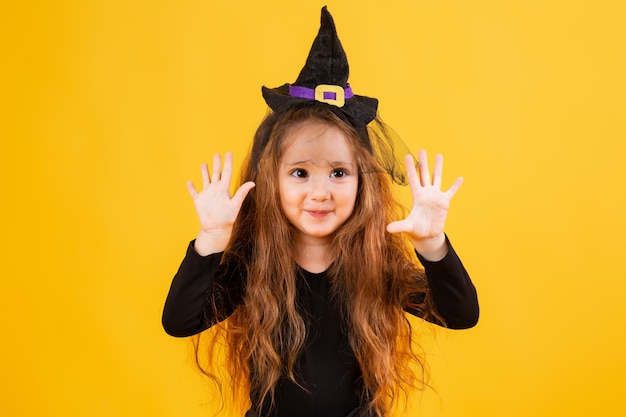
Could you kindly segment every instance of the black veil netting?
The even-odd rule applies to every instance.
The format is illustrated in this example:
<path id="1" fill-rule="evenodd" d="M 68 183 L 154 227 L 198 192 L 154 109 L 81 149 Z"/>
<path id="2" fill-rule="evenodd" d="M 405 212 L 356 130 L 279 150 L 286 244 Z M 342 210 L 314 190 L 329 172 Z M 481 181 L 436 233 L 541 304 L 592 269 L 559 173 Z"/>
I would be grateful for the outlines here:
<path id="1" fill-rule="evenodd" d="M 377 160 L 390 176 L 393 182 L 400 185 L 408 185 L 408 179 L 406 166 L 404 162 L 404 157 L 410 153 L 417 165 L 417 160 L 412 154 L 409 148 L 395 131 L 381 120 L 378 114 L 367 126 L 367 131 L 372 147 L 372 151 Z"/>

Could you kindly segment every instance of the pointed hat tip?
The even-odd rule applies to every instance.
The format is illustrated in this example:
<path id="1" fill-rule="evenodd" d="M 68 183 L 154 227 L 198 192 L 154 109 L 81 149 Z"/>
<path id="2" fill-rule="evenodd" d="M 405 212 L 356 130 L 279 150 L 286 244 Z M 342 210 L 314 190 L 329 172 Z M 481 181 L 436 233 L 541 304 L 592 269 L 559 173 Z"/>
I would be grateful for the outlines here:
<path id="1" fill-rule="evenodd" d="M 321 10 L 321 26 L 326 26 L 324 25 L 329 24 L 334 27 L 334 21 L 331 14 L 330 13 L 327 8 L 327 6 L 323 6 Z"/>
<path id="2" fill-rule="evenodd" d="M 265 101 L 273 111 L 282 112 L 294 105 L 312 100 L 322 101 L 329 105 L 335 105 L 330 100 L 319 100 L 313 97 L 309 97 L 310 92 L 305 96 L 298 95 L 303 93 L 291 94 L 291 87 L 302 88 L 314 91 L 318 86 L 323 85 L 334 87 L 339 87 L 345 91 L 350 88 L 348 83 L 349 67 L 345 52 L 338 37 L 333 18 L 325 5 L 321 10 L 321 23 L 318 34 L 313 42 L 306 61 L 295 82 L 271 89 L 264 87 L 262 91 Z M 342 106 L 336 105 L 344 114 L 354 119 L 355 123 L 365 126 L 376 117 L 378 102 L 375 98 L 353 94 Z M 336 90 L 329 91 L 330 94 Z"/>

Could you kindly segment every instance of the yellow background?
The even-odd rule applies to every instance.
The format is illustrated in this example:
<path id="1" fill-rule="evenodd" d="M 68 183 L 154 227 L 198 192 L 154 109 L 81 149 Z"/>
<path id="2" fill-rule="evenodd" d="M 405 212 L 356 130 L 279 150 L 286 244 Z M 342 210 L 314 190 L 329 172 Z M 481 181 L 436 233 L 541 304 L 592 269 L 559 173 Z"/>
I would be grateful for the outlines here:
<path id="1" fill-rule="evenodd" d="M 318 28 L 320 1 L 176 1 L 3 1 L 0 14 L 1 104 L 0 192 L 2 196 L 0 309 L 1 353 L 0 414 L 7 416 L 209 416 L 216 407 L 190 363 L 187 341 L 166 337 L 160 326 L 161 308 L 172 276 L 198 226 L 184 181 L 199 178 L 198 165 L 215 152 L 234 151 L 240 163 L 255 127 L 266 112 L 259 86 L 275 86 L 295 80 Z M 479 289 L 483 317 L 475 329 L 459 332 L 440 331 L 434 342 L 426 342 L 436 393 L 428 392 L 412 406 L 410 415 L 477 417 L 626 415 L 623 392 L 626 387 L 626 276 L 624 272 L 625 202 L 625 11 L 621 1 L 505 0 L 328 1 L 352 67 L 351 82 L 356 92 L 381 99 L 381 115 L 415 151 L 420 147 L 446 155 L 447 184 L 461 173 L 467 181 L 454 199 L 447 230 Z"/>

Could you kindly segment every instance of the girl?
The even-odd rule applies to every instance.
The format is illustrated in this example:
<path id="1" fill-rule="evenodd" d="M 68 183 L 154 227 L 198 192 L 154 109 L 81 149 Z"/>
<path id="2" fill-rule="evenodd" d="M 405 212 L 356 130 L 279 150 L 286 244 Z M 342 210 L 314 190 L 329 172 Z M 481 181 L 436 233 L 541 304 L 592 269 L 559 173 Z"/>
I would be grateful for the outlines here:
<path id="1" fill-rule="evenodd" d="M 401 178 L 384 128 L 375 135 L 377 100 L 353 94 L 347 82 L 348 65 L 329 13 L 323 8 L 321 28 L 305 66 L 296 83 L 262 91 L 272 111 L 258 128 L 250 154 L 243 167 L 240 186 L 231 196 L 232 154 L 214 157 L 211 175 L 206 164 L 201 167 L 203 186 L 200 191 L 188 183 L 201 226 L 172 283 L 163 314 L 163 326 L 170 335 L 181 337 L 195 335 L 215 325 L 223 332 L 228 348 L 227 364 L 235 386 L 244 387 L 251 403 L 247 416 L 331 417 L 387 415 L 400 389 L 425 383 L 409 366 L 422 363 L 412 347 L 411 326 L 405 313 L 454 329 L 470 328 L 478 321 L 478 304 L 474 286 L 443 231 L 450 200 L 462 183 L 461 177 L 446 191 L 441 190 L 443 158 L 437 154 L 431 179 L 425 150 L 418 153 L 418 176 L 412 156 L 404 158 L 414 205 L 406 218 L 391 194 L 391 179 Z"/>

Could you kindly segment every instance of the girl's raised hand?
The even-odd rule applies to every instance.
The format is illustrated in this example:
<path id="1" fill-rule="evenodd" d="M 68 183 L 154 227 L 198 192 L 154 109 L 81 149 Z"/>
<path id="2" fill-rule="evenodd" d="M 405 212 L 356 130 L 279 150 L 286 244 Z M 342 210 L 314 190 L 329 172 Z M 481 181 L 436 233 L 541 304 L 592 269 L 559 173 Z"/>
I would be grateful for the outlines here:
<path id="1" fill-rule="evenodd" d="M 406 219 L 390 223 L 387 227 L 387 231 L 391 233 L 405 232 L 418 252 L 428 260 L 435 261 L 442 259 L 447 252 L 447 246 L 445 240 L 444 227 L 451 199 L 461 186 L 463 181 L 462 177 L 458 177 L 451 187 L 446 191 L 441 190 L 443 162 L 443 156 L 439 154 L 436 155 L 432 178 L 429 170 L 426 151 L 420 150 L 418 154 L 418 160 L 419 178 L 415 168 L 414 161 L 411 155 L 406 155 L 405 160 L 413 202 L 411 212 Z"/>
<path id="2" fill-rule="evenodd" d="M 252 181 L 244 184 L 231 196 L 230 187 L 232 176 L 232 153 L 226 152 L 223 169 L 220 154 L 214 155 L 213 168 L 211 176 L 206 163 L 201 165 L 203 188 L 199 193 L 191 181 L 187 181 L 187 187 L 193 200 L 200 223 L 201 228 L 194 245 L 197 252 L 201 255 L 206 255 L 223 251 L 226 247 L 231 235 L 233 225 L 237 217 L 246 196 L 255 185 Z"/>

